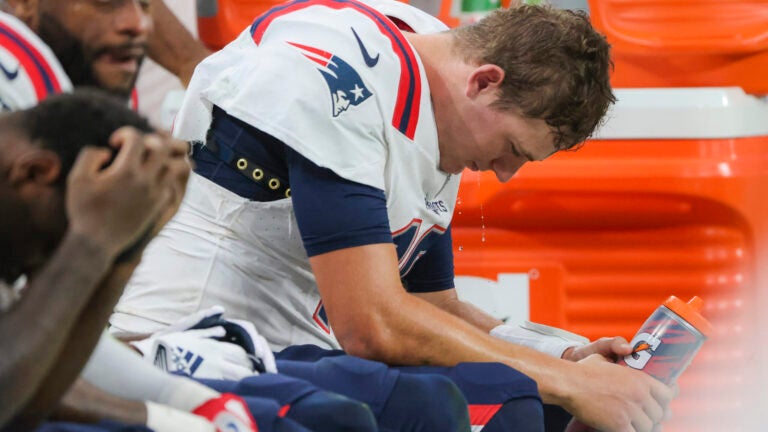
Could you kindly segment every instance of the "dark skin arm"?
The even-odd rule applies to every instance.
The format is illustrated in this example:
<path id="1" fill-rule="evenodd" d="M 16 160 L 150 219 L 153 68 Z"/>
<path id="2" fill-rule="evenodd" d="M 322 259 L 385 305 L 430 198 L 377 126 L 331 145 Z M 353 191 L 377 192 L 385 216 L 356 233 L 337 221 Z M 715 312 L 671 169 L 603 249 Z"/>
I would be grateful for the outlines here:
<path id="1" fill-rule="evenodd" d="M 111 257 L 88 239 L 78 234 L 69 234 L 64 240 L 44 269 L 32 279 L 20 301 L 0 321 L 0 338 L 4 346 L 4 353 L 0 360 L 0 421 L 2 425 L 30 401 L 59 360 L 82 310 L 92 296 L 100 280 L 107 271 Z M 67 366 L 78 370 L 85 363 L 71 358 L 72 364 Z M 76 378 L 76 374 L 58 378 L 70 382 Z M 42 317 L 33 326 L 30 322 L 30 317 Z M 89 341 L 91 345 L 87 352 L 93 348 L 95 341 Z"/>
<path id="2" fill-rule="evenodd" d="M 189 32 L 162 0 L 154 0 L 151 6 L 151 12 L 155 29 L 149 39 L 148 50 L 149 57 L 170 72 L 179 78 L 183 86 L 187 87 L 196 66 L 211 53 L 204 45 Z"/>
<path id="3" fill-rule="evenodd" d="M 142 402 L 123 399 L 105 392 L 83 380 L 78 379 L 63 398 L 52 417 L 57 420 L 85 423 L 95 423 L 103 419 L 108 419 L 128 424 L 146 424 L 147 418 L 146 405 Z"/>
<path id="4" fill-rule="evenodd" d="M 67 205 L 70 222 L 68 233 L 57 251 L 42 270 L 33 275 L 30 283 L 20 302 L 7 314 L 0 317 L 0 334 L 10 354 L 0 359 L 0 393 L 2 397 L 0 424 L 4 424 L 15 415 L 13 425 L 28 429 L 48 415 L 63 394 L 75 379 L 90 355 L 124 286 L 138 262 L 139 255 L 112 267 L 112 262 L 119 253 L 135 242 L 154 222 L 157 229 L 175 212 L 181 200 L 189 172 L 185 143 L 153 135 L 142 136 L 130 129 L 122 129 L 113 135 L 112 144 L 121 148 L 116 160 L 106 169 L 101 168 L 111 155 L 104 149 L 87 149 L 82 152 L 68 179 L 68 190 L 78 192 L 68 194 Z M 30 317 L 44 317 L 34 325 L 30 325 Z"/>
<path id="5" fill-rule="evenodd" d="M 96 396 L 84 397 L 92 393 L 83 392 L 81 388 L 68 391 L 86 363 L 98 341 L 106 323 L 125 286 L 138 262 L 138 259 L 115 266 L 110 273 L 102 282 L 81 313 L 65 341 L 66 350 L 61 353 L 45 377 L 40 381 L 45 384 L 40 387 L 19 415 L 14 419 L 12 424 L 22 430 L 31 430 L 42 419 L 46 418 L 56 405 L 63 395 L 75 392 L 76 396 L 68 399 L 67 412 L 74 413 L 79 409 L 96 411 L 104 418 L 119 420 L 124 416 L 125 403 L 119 403 L 120 398 L 106 399 L 98 408 L 88 404 L 79 405 L 78 402 L 87 402 Z M 101 395 L 105 392 L 96 389 Z"/>

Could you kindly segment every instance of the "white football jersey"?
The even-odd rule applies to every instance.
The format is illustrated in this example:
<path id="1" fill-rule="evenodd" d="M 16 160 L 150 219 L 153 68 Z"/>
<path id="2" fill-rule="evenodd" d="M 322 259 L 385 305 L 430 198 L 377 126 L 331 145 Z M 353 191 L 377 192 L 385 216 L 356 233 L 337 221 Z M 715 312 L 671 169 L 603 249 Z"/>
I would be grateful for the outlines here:
<path id="1" fill-rule="evenodd" d="M 176 121 L 175 136 L 192 141 L 203 141 L 211 120 L 211 106 L 219 106 L 229 114 L 273 136 L 318 165 L 333 170 L 338 176 L 385 191 L 390 228 L 396 240 L 403 276 L 423 254 L 431 236 L 442 236 L 451 222 L 460 178 L 438 170 L 439 149 L 427 78 L 417 53 L 393 22 L 381 12 L 397 18 L 419 33 L 446 31 L 442 22 L 412 7 L 393 1 L 318 0 L 287 3 L 262 15 L 231 44 L 203 61 L 197 68 Z M 338 348 L 326 317 L 298 230 L 290 199 L 264 203 L 248 201 L 194 174 L 180 212 L 148 249 L 114 314 L 111 323 L 128 334 L 157 329 L 150 323 L 167 324 L 201 307 L 223 303 L 230 316 L 252 320 L 275 349 L 303 342 Z"/>
<path id="2" fill-rule="evenodd" d="M 73 90 L 72 85 L 59 62 L 48 46 L 22 22 L 10 14 L 0 12 L 0 108 L 4 111 L 12 111 L 28 108 L 35 105 L 49 95 Z"/>

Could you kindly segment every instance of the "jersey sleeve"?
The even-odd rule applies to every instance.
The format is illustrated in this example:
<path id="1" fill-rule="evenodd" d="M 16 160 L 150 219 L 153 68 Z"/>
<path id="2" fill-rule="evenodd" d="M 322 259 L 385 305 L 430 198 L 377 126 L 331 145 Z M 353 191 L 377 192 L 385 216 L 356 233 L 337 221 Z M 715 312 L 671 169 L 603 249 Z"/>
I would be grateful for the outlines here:
<path id="1" fill-rule="evenodd" d="M 73 90 L 72 85 L 54 54 L 45 43 L 23 23 L 12 15 L 0 12 L 0 108 L 5 111 L 13 111 L 27 108 L 33 106 L 50 95 Z"/>
<path id="2" fill-rule="evenodd" d="M 305 248 L 309 257 L 336 250 L 376 243 L 392 243 L 386 207 L 386 201 L 383 191 L 378 189 L 342 178 L 330 170 L 318 166 L 289 148 L 287 156 L 291 182 L 292 200 L 297 221 Z"/>
<path id="3" fill-rule="evenodd" d="M 202 113 L 216 105 L 231 115 L 280 140 L 319 166 L 331 170 L 343 178 L 379 189 L 385 189 L 384 174 L 388 152 L 387 137 L 393 124 L 405 134 L 412 133 L 418 114 L 421 79 L 419 66 L 411 47 L 397 29 L 388 24 L 382 29 L 386 18 L 369 11 L 356 2 L 329 2 L 329 6 L 315 4 L 305 7 L 303 2 L 294 2 L 283 8 L 274 9 L 224 49 L 205 60 L 194 73 L 206 82 L 198 90 L 193 77 L 193 86 L 199 95 L 191 97 Z M 180 131 L 177 135 L 183 138 L 202 135 L 203 128 L 198 126 L 194 135 Z M 189 112 L 182 107 L 181 121 L 191 124 Z M 314 14 L 331 15 L 331 19 L 311 19 Z M 356 5 L 357 9 L 342 5 Z M 181 130 L 187 127 L 179 122 Z"/>
<path id="4" fill-rule="evenodd" d="M 403 284 L 409 292 L 434 292 L 454 288 L 454 266 L 452 244 L 451 227 L 449 226 L 444 233 L 437 238 L 424 255 L 420 257 L 413 267 L 403 279 Z"/>

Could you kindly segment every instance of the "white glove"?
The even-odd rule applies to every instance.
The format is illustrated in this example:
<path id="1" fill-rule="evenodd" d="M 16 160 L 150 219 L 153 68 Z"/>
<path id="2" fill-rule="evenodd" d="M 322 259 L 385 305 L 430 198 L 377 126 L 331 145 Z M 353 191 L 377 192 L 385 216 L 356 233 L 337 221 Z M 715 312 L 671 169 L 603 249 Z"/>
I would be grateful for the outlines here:
<path id="1" fill-rule="evenodd" d="M 210 328 L 163 334 L 156 334 L 147 339 L 131 343 L 141 352 L 145 360 L 168 372 L 179 373 L 198 378 L 237 380 L 256 374 L 251 359 L 242 347 L 228 342 L 222 342 L 216 339 L 226 336 L 226 330 L 220 326 Z"/>
<path id="2" fill-rule="evenodd" d="M 557 358 L 561 358 L 564 352 L 570 347 L 581 346 L 589 343 L 589 339 L 579 335 L 557 328 L 527 321 L 517 325 L 503 324 L 493 328 L 490 332 L 491 336 L 516 344 L 525 346 L 550 355 Z"/>
<path id="3" fill-rule="evenodd" d="M 261 363 L 262 367 L 257 367 L 260 372 L 277 373 L 277 369 L 274 355 L 268 343 L 264 337 L 258 333 L 253 323 L 244 320 L 232 319 L 227 319 L 226 321 L 230 324 L 236 325 L 242 328 L 242 331 L 230 325 L 224 324 L 224 326 L 228 331 L 226 342 L 236 343 L 241 346 L 252 356 L 252 360 Z M 243 330 L 248 337 L 237 338 L 233 336 L 233 333 L 241 334 Z"/>
<path id="4" fill-rule="evenodd" d="M 181 363 L 174 364 L 178 371 L 189 371 L 188 375 L 200 378 L 215 378 L 220 375 L 227 376 L 237 375 L 244 376 L 266 372 L 277 373 L 274 356 L 265 338 L 260 335 L 252 323 L 242 320 L 229 320 L 222 318 L 225 310 L 222 306 L 214 306 L 208 309 L 201 310 L 179 320 L 151 336 L 147 340 L 136 342 L 132 344 L 147 358 L 160 368 L 169 367 L 169 362 L 156 358 L 158 350 L 147 341 L 162 340 L 165 346 L 159 345 L 165 353 L 175 352 Z M 185 359 L 198 360 L 192 358 L 188 352 L 206 357 L 208 362 L 205 369 L 201 370 L 192 363 L 188 365 L 182 364 Z M 196 337 L 191 338 L 177 335 L 195 331 Z M 222 361 L 220 374 L 215 372 L 216 361 Z M 199 332 L 201 330 L 214 328 L 220 329 L 213 333 Z M 201 341 L 205 336 L 212 339 L 209 341 Z M 186 346 L 185 343 L 192 343 L 194 347 Z M 242 375 L 246 369 L 251 372 Z M 205 350 L 212 350 L 208 354 Z"/>

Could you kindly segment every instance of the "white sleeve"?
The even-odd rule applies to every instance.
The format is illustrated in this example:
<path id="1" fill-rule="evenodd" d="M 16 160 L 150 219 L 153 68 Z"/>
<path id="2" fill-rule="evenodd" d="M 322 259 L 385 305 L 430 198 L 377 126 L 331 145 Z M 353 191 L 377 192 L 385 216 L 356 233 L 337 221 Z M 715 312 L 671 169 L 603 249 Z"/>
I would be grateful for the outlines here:
<path id="1" fill-rule="evenodd" d="M 151 401 L 185 411 L 191 411 L 210 399 L 218 397 L 219 393 L 191 379 L 166 373 L 145 362 L 140 355 L 105 331 L 84 369 L 81 375 L 85 380 L 108 393 L 131 400 Z"/>
<path id="2" fill-rule="evenodd" d="M 72 85 L 63 68 L 50 48 L 30 29 L 22 22 L 12 15 L 0 11 L 0 111 L 14 111 L 31 107 L 51 94 L 72 91 Z"/>

